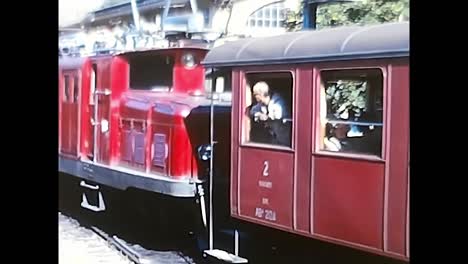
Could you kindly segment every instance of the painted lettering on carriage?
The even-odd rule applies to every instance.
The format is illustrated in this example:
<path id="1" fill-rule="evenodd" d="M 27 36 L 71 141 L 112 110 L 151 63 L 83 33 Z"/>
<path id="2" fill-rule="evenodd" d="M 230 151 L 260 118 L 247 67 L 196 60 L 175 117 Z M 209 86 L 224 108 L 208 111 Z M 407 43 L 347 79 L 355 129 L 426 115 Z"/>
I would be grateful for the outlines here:
<path id="1" fill-rule="evenodd" d="M 94 178 L 94 169 L 90 166 L 88 164 L 84 163 L 82 167 L 82 172 L 84 176 L 90 179 Z"/>
<path id="2" fill-rule="evenodd" d="M 258 208 L 258 206 L 255 210 L 255 215 L 256 217 L 270 221 L 276 221 L 276 213 L 274 210 L 268 209 Z"/>
<path id="3" fill-rule="evenodd" d="M 272 188 L 272 182 L 268 181 L 264 181 L 260 180 L 259 182 L 259 186 L 262 187 L 270 189 Z"/>
<path id="4" fill-rule="evenodd" d="M 265 219 L 271 221 L 276 221 L 276 212 L 272 210 L 265 210 Z"/>
<path id="5" fill-rule="evenodd" d="M 92 168 L 87 164 L 84 163 L 82 167 L 83 171 L 84 171 L 92 173 L 94 172 L 93 169 L 94 168 Z"/>
<path id="6" fill-rule="evenodd" d="M 269 177 L 269 163 L 268 161 L 264 161 L 263 176 L 267 177 L 268 175 Z"/>
<path id="7" fill-rule="evenodd" d="M 255 215 L 256 217 L 263 218 L 264 213 L 264 209 L 260 208 L 256 208 Z"/>
<path id="8" fill-rule="evenodd" d="M 262 204 L 267 205 L 269 204 L 269 199 L 267 198 L 262 198 Z"/>

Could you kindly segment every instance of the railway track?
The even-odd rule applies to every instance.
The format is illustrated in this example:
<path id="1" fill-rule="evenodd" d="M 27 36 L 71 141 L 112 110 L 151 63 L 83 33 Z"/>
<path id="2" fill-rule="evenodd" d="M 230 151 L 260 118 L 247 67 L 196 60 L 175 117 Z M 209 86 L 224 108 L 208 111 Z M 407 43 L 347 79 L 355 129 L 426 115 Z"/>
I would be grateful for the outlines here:
<path id="1" fill-rule="evenodd" d="M 183 255 L 182 253 L 174 251 L 160 251 L 148 250 L 137 244 L 132 245 L 120 238 L 115 235 L 111 236 L 107 234 L 103 231 L 96 227 L 93 226 L 89 228 L 92 230 L 106 241 L 117 249 L 123 254 L 129 258 L 133 263 L 140 264 L 161 264 L 165 263 L 184 264 L 195 264 L 195 262 L 189 257 Z"/>
<path id="2" fill-rule="evenodd" d="M 61 237 L 60 242 L 60 258 L 62 263 L 98 263 L 133 264 L 197 264 L 192 258 L 178 251 L 159 251 L 147 249 L 137 244 L 133 244 L 129 243 L 115 235 L 109 235 L 101 229 L 95 226 L 80 223 L 76 220 L 70 217 L 59 213 L 59 228 Z"/>

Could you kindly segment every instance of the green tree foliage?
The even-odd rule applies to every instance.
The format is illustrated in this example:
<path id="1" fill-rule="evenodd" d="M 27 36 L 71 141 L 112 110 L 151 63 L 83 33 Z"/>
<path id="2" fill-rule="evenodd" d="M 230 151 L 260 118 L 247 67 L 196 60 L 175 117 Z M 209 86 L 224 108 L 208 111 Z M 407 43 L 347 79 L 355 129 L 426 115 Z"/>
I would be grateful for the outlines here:
<path id="1" fill-rule="evenodd" d="M 374 24 L 388 22 L 392 22 L 409 19 L 409 0 L 363 0 L 358 2 L 348 3 L 336 3 L 320 5 L 317 11 L 317 28 L 322 28 L 334 26 L 339 26 L 353 24 L 359 24 L 363 25 L 368 24 Z M 290 10 L 286 16 L 285 26 L 290 31 L 300 30 L 302 26 L 302 10 Z"/>
<path id="2" fill-rule="evenodd" d="M 328 112 L 333 114 L 336 118 L 342 118 L 347 119 L 351 115 L 358 117 L 367 110 L 366 107 L 366 102 L 367 82 L 363 81 L 351 80 L 342 81 L 344 80 L 339 80 L 335 82 L 329 83 L 326 90 L 326 97 L 328 104 Z"/>

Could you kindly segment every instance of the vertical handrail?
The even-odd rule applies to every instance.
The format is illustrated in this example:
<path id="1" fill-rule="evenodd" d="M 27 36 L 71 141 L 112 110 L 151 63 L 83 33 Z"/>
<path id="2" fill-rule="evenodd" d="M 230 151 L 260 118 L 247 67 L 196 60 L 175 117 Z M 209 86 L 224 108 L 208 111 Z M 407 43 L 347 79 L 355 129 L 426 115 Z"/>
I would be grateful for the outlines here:
<path id="1" fill-rule="evenodd" d="M 212 203 L 213 197 L 213 160 L 214 138 L 213 134 L 214 132 L 214 118 L 213 114 L 214 110 L 214 97 L 212 83 L 211 81 L 210 85 L 210 89 L 212 94 L 211 96 L 210 107 L 210 147 L 211 145 L 210 154 L 210 179 L 209 190 L 210 194 L 209 195 L 210 199 L 209 204 L 210 209 L 209 238 L 209 245 L 211 251 L 213 248 L 213 201 Z"/>
<path id="2" fill-rule="evenodd" d="M 98 87 L 95 87 L 94 96 L 94 121 L 93 125 L 94 129 L 93 152 L 93 162 L 96 163 L 97 161 L 97 153 L 98 145 L 97 147 L 98 128 L 98 104 L 99 95 L 98 91 Z"/>

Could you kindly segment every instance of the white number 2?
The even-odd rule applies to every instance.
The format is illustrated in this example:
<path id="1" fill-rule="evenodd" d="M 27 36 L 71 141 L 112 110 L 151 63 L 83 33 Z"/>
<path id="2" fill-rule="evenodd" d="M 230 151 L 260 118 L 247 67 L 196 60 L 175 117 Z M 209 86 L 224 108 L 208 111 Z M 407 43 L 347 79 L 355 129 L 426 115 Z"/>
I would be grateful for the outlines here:
<path id="1" fill-rule="evenodd" d="M 268 161 L 264 161 L 264 163 L 263 176 L 268 176 L 269 174 L 268 170 L 269 168 L 269 163 Z"/>

